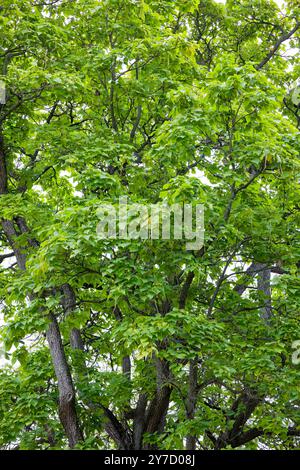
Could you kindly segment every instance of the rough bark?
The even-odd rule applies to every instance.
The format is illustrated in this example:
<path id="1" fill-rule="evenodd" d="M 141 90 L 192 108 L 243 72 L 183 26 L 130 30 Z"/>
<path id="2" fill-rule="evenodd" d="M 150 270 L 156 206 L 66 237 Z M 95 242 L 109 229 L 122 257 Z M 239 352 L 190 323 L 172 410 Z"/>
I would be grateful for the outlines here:
<path id="1" fill-rule="evenodd" d="M 257 263 L 253 262 L 248 268 L 243 276 L 243 282 L 236 285 L 233 290 L 239 294 L 240 296 L 244 293 L 247 288 L 249 283 L 259 270 L 260 268 L 260 263 Z"/>
<path id="2" fill-rule="evenodd" d="M 64 309 L 66 316 L 71 314 L 74 310 L 76 306 L 76 297 L 74 291 L 70 285 L 67 283 L 62 285 L 61 289 L 62 291 L 62 298 L 61 303 Z M 84 346 L 81 335 L 80 330 L 76 328 L 72 328 L 70 335 L 70 343 L 72 348 L 76 350 L 83 350 Z"/>
<path id="3" fill-rule="evenodd" d="M 145 432 L 150 434 L 163 432 L 164 428 L 171 395 L 172 388 L 168 382 L 170 378 L 170 372 L 168 363 L 165 360 L 158 358 L 155 359 L 156 366 L 157 382 L 157 386 L 156 391 L 154 397 L 150 403 L 146 413 L 145 428 Z M 145 448 L 151 448 L 151 446 L 146 445 Z"/>
<path id="4" fill-rule="evenodd" d="M 195 416 L 196 405 L 197 401 L 197 360 L 191 360 L 189 368 L 189 380 L 188 395 L 186 403 L 186 416 L 188 420 L 193 420 Z M 186 450 L 196 450 L 196 435 L 188 435 L 186 439 Z"/>
<path id="5" fill-rule="evenodd" d="M 146 394 L 141 394 L 139 397 L 135 412 L 135 414 L 133 426 L 133 433 L 134 449 L 139 451 L 142 447 L 142 441 L 145 424 L 145 415 L 147 404 L 147 398 Z"/>
<path id="6" fill-rule="evenodd" d="M 272 316 L 271 293 L 271 289 L 270 285 L 271 277 L 271 271 L 263 264 L 261 264 L 261 270 L 258 274 L 257 279 L 257 285 L 258 289 L 264 297 L 264 306 L 261 310 L 261 317 L 267 324 Z"/>
<path id="7" fill-rule="evenodd" d="M 188 274 L 185 282 L 180 293 L 179 300 L 179 307 L 180 309 L 184 309 L 185 307 L 188 294 L 189 290 L 195 275 L 193 272 L 189 272 Z"/>
<path id="8" fill-rule="evenodd" d="M 131 377 L 131 361 L 129 356 L 124 356 L 122 359 L 122 370 L 123 374 L 127 376 L 130 381 Z M 118 306 L 115 306 L 113 310 L 114 315 L 117 321 L 121 322 L 123 317 L 122 318 L 122 313 Z"/>
<path id="9" fill-rule="evenodd" d="M 59 398 L 59 416 L 66 433 L 70 447 L 74 447 L 83 438 L 78 421 L 75 403 L 75 392 L 69 367 L 65 355 L 58 323 L 55 316 L 50 314 L 50 323 L 46 335 L 55 372 L 58 384 Z M 8 242 L 12 249 L 16 258 L 19 269 L 25 272 L 26 268 L 27 248 L 36 248 L 40 245 L 34 238 L 28 237 L 28 246 L 19 246 L 17 238 L 19 234 L 30 233 L 24 217 L 16 217 L 14 221 L 3 219 L 1 221 L 1 225 Z M 5 150 L 2 133 L 0 131 L 0 195 L 7 194 L 8 190 L 7 179 L 7 168 Z M 28 298 L 33 298 L 32 294 L 28 293 Z"/>

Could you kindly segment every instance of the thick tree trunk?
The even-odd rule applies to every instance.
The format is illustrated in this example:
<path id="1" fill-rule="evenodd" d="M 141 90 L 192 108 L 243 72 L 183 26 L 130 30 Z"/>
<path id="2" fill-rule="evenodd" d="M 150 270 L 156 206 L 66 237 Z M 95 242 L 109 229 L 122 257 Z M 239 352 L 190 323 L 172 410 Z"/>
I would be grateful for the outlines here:
<path id="1" fill-rule="evenodd" d="M 50 315 L 51 322 L 47 331 L 46 335 L 49 346 L 53 364 L 58 384 L 59 396 L 59 416 L 68 438 L 69 445 L 72 449 L 79 441 L 83 440 L 83 436 L 81 432 L 77 417 L 75 401 L 75 392 L 69 367 L 66 358 L 57 321 L 54 315 Z"/>
<path id="2" fill-rule="evenodd" d="M 168 363 L 164 359 L 156 358 L 156 363 L 157 385 L 155 396 L 149 405 L 146 415 L 145 425 L 144 432 L 151 434 L 158 433 L 162 433 L 164 429 L 165 425 L 166 417 L 169 405 L 172 390 L 171 386 L 167 383 L 170 378 L 170 372 Z M 151 448 L 151 446 L 146 445 L 145 448 Z"/>

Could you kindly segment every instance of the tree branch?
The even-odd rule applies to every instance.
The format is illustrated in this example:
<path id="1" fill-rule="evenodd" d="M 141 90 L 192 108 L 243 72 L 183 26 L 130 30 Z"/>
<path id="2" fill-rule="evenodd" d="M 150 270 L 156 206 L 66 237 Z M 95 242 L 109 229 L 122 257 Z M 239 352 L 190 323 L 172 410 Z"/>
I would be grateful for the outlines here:
<path id="1" fill-rule="evenodd" d="M 299 29 L 300 25 L 300 21 L 297 21 L 296 25 L 294 27 L 290 32 L 282 34 L 273 47 L 263 60 L 256 66 L 256 69 L 259 70 L 263 68 L 265 64 L 269 62 L 273 57 L 281 45 L 281 44 L 287 40 Z"/>

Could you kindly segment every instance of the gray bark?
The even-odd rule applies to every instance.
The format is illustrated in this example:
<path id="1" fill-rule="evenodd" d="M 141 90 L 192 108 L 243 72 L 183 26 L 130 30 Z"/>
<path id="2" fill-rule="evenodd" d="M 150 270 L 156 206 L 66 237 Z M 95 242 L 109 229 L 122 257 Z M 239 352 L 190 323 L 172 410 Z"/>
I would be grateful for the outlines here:
<path id="1" fill-rule="evenodd" d="M 270 285 L 271 277 L 271 272 L 269 268 L 264 269 L 265 265 L 261 264 L 261 270 L 258 274 L 257 279 L 257 286 L 259 291 L 263 294 L 264 298 L 264 306 L 261 310 L 261 317 L 267 324 L 272 316 L 271 295 L 271 289 Z"/>
<path id="2" fill-rule="evenodd" d="M 50 315 L 51 322 L 47 331 L 46 335 L 57 380 L 59 395 L 59 417 L 68 438 L 69 445 L 72 449 L 79 441 L 83 440 L 83 436 L 78 421 L 75 402 L 75 392 L 69 367 L 66 358 L 57 321 L 54 315 Z"/>
<path id="3" fill-rule="evenodd" d="M 195 412 L 198 392 L 197 391 L 197 360 L 192 360 L 190 364 L 189 371 L 189 382 L 188 395 L 186 405 L 186 416 L 188 420 L 193 420 L 195 416 Z M 196 450 L 196 435 L 188 435 L 186 439 L 186 450 Z"/>
<path id="4" fill-rule="evenodd" d="M 75 403 L 75 392 L 69 367 L 67 363 L 58 323 L 54 315 L 50 314 L 50 323 L 46 335 L 55 372 L 58 384 L 59 398 L 59 416 L 66 433 L 70 447 L 74 447 L 83 438 L 78 421 Z M 30 233 L 25 220 L 23 217 L 16 217 L 15 221 L 2 219 L 1 224 L 3 231 L 15 255 L 19 269 L 26 271 L 26 258 L 28 246 L 33 248 L 37 248 L 40 244 L 34 239 L 29 237 L 28 245 L 24 247 L 19 246 L 17 238 L 20 233 Z M 8 190 L 7 183 L 7 171 L 5 150 L 2 135 L 0 131 L 0 195 L 7 194 Z M 31 300 L 34 296 L 28 292 L 28 296 Z"/>

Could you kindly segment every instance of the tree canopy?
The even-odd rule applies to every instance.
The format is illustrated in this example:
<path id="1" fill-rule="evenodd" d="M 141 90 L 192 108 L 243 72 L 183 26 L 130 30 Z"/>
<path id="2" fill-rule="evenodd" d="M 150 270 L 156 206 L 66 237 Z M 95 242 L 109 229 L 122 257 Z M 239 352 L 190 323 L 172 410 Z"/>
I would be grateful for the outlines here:
<path id="1" fill-rule="evenodd" d="M 292 362 L 293 342 L 300 339 L 299 150 L 300 105 L 299 74 L 300 6 L 298 0 L 287 0 L 280 6 L 272 0 L 229 0 L 224 4 L 211 0 L 2 0 L 0 8 L 0 77 L 6 96 L 0 107 L 0 283 L 1 346 L 0 385 L 0 448 L 5 449 L 213 449 L 296 449 L 300 441 L 300 366 Z M 122 195 L 132 203 L 155 204 L 159 202 L 203 204 L 205 211 L 205 244 L 200 250 L 186 250 L 184 240 L 100 239 L 97 235 L 97 210 L 101 204 L 116 204 Z"/>

